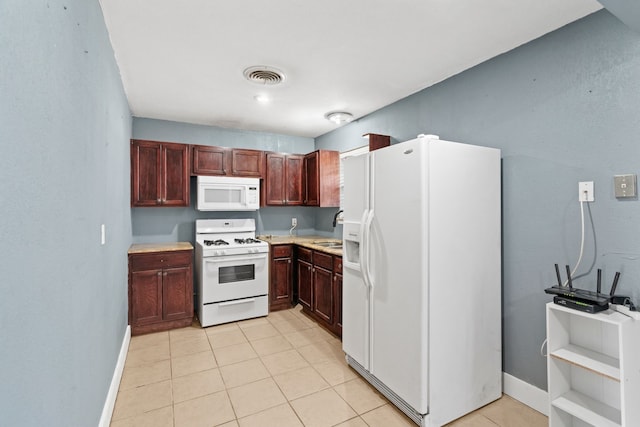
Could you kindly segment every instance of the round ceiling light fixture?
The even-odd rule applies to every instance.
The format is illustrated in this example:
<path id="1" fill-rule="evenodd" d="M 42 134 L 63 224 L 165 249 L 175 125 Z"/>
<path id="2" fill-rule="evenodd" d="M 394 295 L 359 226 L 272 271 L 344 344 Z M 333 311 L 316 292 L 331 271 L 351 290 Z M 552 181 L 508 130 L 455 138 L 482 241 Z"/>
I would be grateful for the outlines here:
<path id="1" fill-rule="evenodd" d="M 246 68 L 243 73 L 246 79 L 254 83 L 264 85 L 275 85 L 280 84 L 285 81 L 285 76 L 283 72 L 274 67 L 262 66 L 251 66 L 253 67 Z"/>
<path id="2" fill-rule="evenodd" d="M 351 113 L 345 112 L 330 112 L 326 114 L 325 113 L 325 118 L 330 121 L 331 121 L 336 124 L 339 125 L 351 122 L 353 120 L 353 116 Z"/>

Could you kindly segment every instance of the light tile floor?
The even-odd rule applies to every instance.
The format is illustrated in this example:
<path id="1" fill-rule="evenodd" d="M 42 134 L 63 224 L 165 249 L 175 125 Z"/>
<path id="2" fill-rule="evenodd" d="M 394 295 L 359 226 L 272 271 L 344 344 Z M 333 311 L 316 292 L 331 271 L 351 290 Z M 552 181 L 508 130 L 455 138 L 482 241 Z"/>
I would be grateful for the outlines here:
<path id="1" fill-rule="evenodd" d="M 416 426 L 346 364 L 339 340 L 295 308 L 272 313 L 268 317 L 249 320 L 202 329 L 196 322 L 190 327 L 164 332 L 132 337 L 111 423 L 112 427 L 196 427 L 200 426 L 249 427 L 329 426 L 370 427 Z M 547 417 L 507 396 L 450 424 L 456 427 L 547 427 Z"/>

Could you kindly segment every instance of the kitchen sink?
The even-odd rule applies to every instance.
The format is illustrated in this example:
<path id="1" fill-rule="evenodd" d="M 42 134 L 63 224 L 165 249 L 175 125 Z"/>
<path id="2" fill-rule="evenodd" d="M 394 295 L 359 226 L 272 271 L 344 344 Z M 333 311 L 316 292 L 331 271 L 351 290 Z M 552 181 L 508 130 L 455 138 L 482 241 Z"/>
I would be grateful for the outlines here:
<path id="1" fill-rule="evenodd" d="M 338 249 L 342 249 L 342 242 L 328 242 L 324 241 L 326 242 L 314 242 L 315 245 L 324 247 L 329 248 Z"/>

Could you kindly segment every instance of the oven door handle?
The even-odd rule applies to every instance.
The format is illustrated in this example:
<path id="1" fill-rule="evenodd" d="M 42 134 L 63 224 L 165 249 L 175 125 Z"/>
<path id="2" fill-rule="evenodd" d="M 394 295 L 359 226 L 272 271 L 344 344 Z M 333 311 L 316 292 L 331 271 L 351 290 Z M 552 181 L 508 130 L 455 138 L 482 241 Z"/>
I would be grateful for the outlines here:
<path id="1" fill-rule="evenodd" d="M 247 303 L 255 302 L 255 298 L 246 298 L 248 299 L 236 300 L 226 302 L 222 302 L 218 304 L 221 307 L 235 305 Z"/>
<path id="2" fill-rule="evenodd" d="M 265 253 L 261 255 L 249 256 L 227 257 L 226 256 L 211 258 L 209 257 L 205 257 L 204 260 L 205 263 L 218 264 L 222 262 L 232 262 L 250 260 L 263 260 L 267 258 L 267 254 Z"/>

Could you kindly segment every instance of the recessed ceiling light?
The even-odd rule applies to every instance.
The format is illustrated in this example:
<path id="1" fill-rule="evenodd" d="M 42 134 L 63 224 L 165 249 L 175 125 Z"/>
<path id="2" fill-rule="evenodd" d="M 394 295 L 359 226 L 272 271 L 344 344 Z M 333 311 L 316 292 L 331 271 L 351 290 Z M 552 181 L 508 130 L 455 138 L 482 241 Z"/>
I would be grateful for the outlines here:
<path id="1" fill-rule="evenodd" d="M 264 94 L 261 94 L 254 96 L 254 100 L 259 103 L 264 104 L 266 104 L 270 102 L 270 98 L 266 95 Z"/>
<path id="2" fill-rule="evenodd" d="M 353 116 L 351 113 L 345 112 L 331 112 L 326 114 L 325 113 L 325 118 L 339 125 L 350 122 L 353 120 Z"/>

